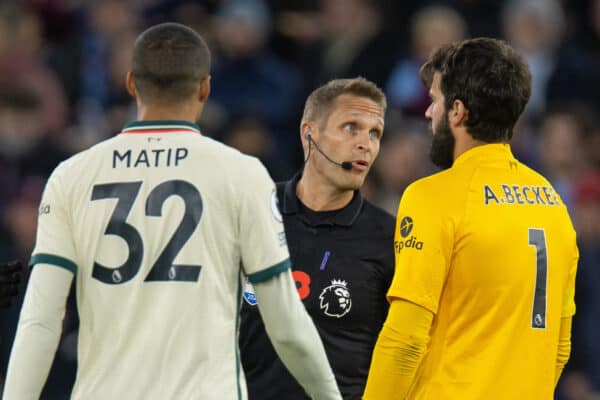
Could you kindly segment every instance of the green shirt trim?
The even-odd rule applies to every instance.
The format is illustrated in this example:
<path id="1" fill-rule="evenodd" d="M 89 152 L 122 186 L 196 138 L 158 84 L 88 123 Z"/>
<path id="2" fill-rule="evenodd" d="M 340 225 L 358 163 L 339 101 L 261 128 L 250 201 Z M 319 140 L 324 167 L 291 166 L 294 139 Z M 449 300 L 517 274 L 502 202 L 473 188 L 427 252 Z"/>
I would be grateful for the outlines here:
<path id="1" fill-rule="evenodd" d="M 266 281 L 281 273 L 286 271 L 291 268 L 291 263 L 289 259 L 285 260 L 261 271 L 248 275 L 248 279 L 250 283 L 254 284 Z"/>
<path id="2" fill-rule="evenodd" d="M 77 265 L 73 262 L 65 258 L 55 255 L 39 253 L 32 256 L 29 262 L 29 266 L 32 267 L 37 264 L 41 263 L 54 265 L 66 269 L 70 271 L 74 274 L 76 274 L 78 269 Z"/>
<path id="3" fill-rule="evenodd" d="M 160 120 L 158 121 L 135 121 L 125 124 L 123 130 L 139 128 L 143 127 L 146 128 L 160 127 L 167 128 L 171 128 L 179 126 L 183 126 L 194 129 L 199 131 L 199 125 L 185 121 L 171 120 Z"/>

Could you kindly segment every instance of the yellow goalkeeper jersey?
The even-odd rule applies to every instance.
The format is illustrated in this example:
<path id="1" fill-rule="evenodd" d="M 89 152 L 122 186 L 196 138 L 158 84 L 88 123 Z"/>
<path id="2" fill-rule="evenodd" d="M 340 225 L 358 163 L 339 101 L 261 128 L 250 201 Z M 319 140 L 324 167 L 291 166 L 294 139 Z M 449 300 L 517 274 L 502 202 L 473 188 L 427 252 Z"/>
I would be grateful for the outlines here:
<path id="1" fill-rule="evenodd" d="M 570 317 L 575 313 L 574 284 L 578 255 L 574 230 L 565 205 L 545 178 L 515 159 L 508 144 L 489 144 L 471 149 L 456 159 L 452 168 L 415 182 L 407 188 L 400 203 L 395 235 L 396 273 L 387 297 L 407 300 L 431 310 L 435 314 L 430 334 L 431 340 L 410 392 L 408 399 L 551 399 L 554 389 L 556 360 L 561 317 Z"/>

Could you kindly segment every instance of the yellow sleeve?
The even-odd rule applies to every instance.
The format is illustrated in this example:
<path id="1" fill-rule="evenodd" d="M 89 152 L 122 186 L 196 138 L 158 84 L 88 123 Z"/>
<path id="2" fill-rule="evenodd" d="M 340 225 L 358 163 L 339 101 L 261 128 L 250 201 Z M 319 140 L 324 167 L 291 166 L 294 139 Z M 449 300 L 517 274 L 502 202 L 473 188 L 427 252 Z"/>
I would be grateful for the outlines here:
<path id="1" fill-rule="evenodd" d="M 556 366 L 555 383 L 556 385 L 560 378 L 563 369 L 568 360 L 570 355 L 571 345 L 571 335 L 572 317 L 566 317 L 561 319 L 561 323 L 560 330 L 558 346 Z"/>
<path id="2" fill-rule="evenodd" d="M 578 249 L 576 244 L 574 244 L 574 251 L 572 263 L 569 270 L 568 282 L 567 283 L 565 295 L 563 301 L 562 318 L 571 317 L 575 314 L 575 304 L 574 300 L 575 290 L 575 280 L 579 255 Z"/>
<path id="3" fill-rule="evenodd" d="M 439 199 L 445 197 L 440 194 L 438 186 L 418 181 L 407 188 L 402 197 L 398 210 L 394 240 L 395 254 L 395 274 L 387 295 L 388 299 L 399 298 L 418 304 L 436 314 L 443 287 L 447 277 L 454 245 L 454 225 L 452 215 L 452 207 L 448 204 L 441 206 Z"/>
<path id="4" fill-rule="evenodd" d="M 414 377 L 426 349 L 429 338 L 429 331 L 432 323 L 433 315 L 429 310 L 410 302 L 399 299 L 395 299 L 391 304 L 386 321 L 381 331 L 375 347 L 363 399 L 370 400 L 403 399 L 407 394 L 412 385 Z"/>

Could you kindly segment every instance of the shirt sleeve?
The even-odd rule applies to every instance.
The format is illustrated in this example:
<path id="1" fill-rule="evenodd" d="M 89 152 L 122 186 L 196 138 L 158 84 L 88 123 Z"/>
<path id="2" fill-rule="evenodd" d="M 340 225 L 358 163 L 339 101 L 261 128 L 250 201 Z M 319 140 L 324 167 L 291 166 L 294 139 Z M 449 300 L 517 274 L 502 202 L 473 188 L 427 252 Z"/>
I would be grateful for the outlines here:
<path id="1" fill-rule="evenodd" d="M 402 300 L 397 300 L 392 302 L 388 316 L 377 342 L 374 350 L 364 395 L 363 399 L 390 399 L 395 398 L 404 399 L 412 386 L 414 378 L 427 347 L 433 315 L 429 310 L 410 302 Z"/>
<path id="2" fill-rule="evenodd" d="M 266 280 L 290 268 L 289 255 L 281 216 L 277 204 L 276 187 L 263 165 L 256 160 L 252 159 L 253 163 L 248 164 L 247 178 L 242 183 L 242 190 L 239 221 L 240 227 L 240 239 L 242 266 L 251 283 L 258 283 Z"/>
<path id="3" fill-rule="evenodd" d="M 446 214 L 445 208 L 440 206 L 435 198 L 435 194 L 424 185 L 413 184 L 407 188 L 401 200 L 398 211 L 394 238 L 395 266 L 394 278 L 387 295 L 390 302 L 395 298 L 407 300 L 423 307 L 436 314 L 441 294 L 449 269 L 453 249 L 454 231 L 451 218 Z"/>
<path id="4" fill-rule="evenodd" d="M 558 345 L 557 353 L 555 379 L 555 386 L 559 380 L 565 365 L 569 359 L 570 354 L 571 350 L 571 337 L 572 317 L 564 317 L 566 318 L 561 318 L 561 322 Z"/>
<path id="5" fill-rule="evenodd" d="M 32 271 L 20 316 L 17 331 L 10 358 L 3 399 L 8 400 L 30 400 L 39 399 L 55 356 L 62 330 L 62 322 L 65 314 L 66 302 L 73 279 L 73 274 L 65 269 L 50 264 L 38 264 Z"/>
<path id="6" fill-rule="evenodd" d="M 36 243 L 30 263 L 32 266 L 38 263 L 45 263 L 54 265 L 76 273 L 76 253 L 71 228 L 70 207 L 67 198 L 67 189 L 64 184 L 64 170 L 60 166 L 53 172 L 46 185 L 39 209 Z"/>
<path id="7" fill-rule="evenodd" d="M 574 253 L 573 257 L 572 262 L 569 268 L 569 274 L 563 302 L 562 313 L 562 318 L 571 317 L 575 314 L 576 309 L 574 297 L 575 295 L 575 280 L 577 269 L 578 262 L 579 258 L 579 254 L 578 249 L 576 244 L 574 244 Z"/>

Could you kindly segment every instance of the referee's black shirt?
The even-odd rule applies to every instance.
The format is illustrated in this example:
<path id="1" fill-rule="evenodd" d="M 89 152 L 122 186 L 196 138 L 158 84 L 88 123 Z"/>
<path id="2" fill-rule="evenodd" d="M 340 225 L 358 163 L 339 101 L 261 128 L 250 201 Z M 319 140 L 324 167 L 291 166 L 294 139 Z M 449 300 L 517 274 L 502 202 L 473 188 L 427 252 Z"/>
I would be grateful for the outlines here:
<path id="1" fill-rule="evenodd" d="M 373 348 L 387 314 L 388 306 L 385 295 L 393 277 L 394 265 L 393 238 L 395 221 L 392 216 L 363 199 L 358 190 L 348 206 L 336 211 L 315 212 L 305 207 L 295 195 L 298 175 L 291 180 L 277 185 L 279 207 L 282 213 L 295 281 L 300 295 L 320 334 L 331 366 L 344 399 L 360 399 L 364 390 Z M 251 286 L 247 285 L 244 294 L 240 340 L 241 360 L 245 372 L 250 400 L 285 400 L 308 399 L 303 390 L 278 358 L 266 334 L 263 323 L 257 310 Z"/>

